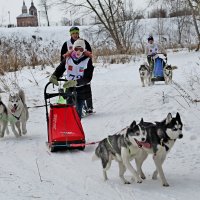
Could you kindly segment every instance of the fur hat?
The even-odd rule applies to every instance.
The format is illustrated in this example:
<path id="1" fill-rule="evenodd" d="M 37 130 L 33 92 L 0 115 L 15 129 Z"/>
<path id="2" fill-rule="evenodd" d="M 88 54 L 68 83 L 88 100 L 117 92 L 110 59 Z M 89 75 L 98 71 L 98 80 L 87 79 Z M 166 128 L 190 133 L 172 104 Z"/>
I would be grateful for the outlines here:
<path id="1" fill-rule="evenodd" d="M 82 47 L 84 50 L 85 52 L 85 41 L 84 40 L 79 38 L 79 39 L 76 40 L 73 45 L 73 49 L 74 51 L 75 47 Z"/>

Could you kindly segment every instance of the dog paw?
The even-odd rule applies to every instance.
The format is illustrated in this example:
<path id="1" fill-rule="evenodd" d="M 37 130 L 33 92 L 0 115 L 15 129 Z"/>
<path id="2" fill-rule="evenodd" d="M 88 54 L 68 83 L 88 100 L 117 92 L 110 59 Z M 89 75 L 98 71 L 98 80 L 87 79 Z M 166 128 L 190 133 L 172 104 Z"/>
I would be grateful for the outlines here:
<path id="1" fill-rule="evenodd" d="M 141 175 L 141 179 L 144 179 L 142 180 L 146 179 L 146 177 L 143 173 L 143 175 Z"/>
<path id="2" fill-rule="evenodd" d="M 142 183 L 142 180 L 137 180 L 137 183 Z"/>
<path id="3" fill-rule="evenodd" d="M 124 184 L 132 184 L 128 181 L 125 181 Z"/>
<path id="4" fill-rule="evenodd" d="M 21 137 L 21 134 L 15 133 L 15 137 L 17 138 Z"/>
<path id="5" fill-rule="evenodd" d="M 163 183 L 164 188 L 165 187 L 169 187 L 169 185 L 166 181 L 166 183 Z"/>
<path id="6" fill-rule="evenodd" d="M 157 180 L 157 176 L 152 176 L 153 181 L 154 180 Z"/>
<path id="7" fill-rule="evenodd" d="M 136 179 L 137 184 L 138 183 L 142 183 L 142 179 L 140 177 Z"/>
<path id="8" fill-rule="evenodd" d="M 23 131 L 22 134 L 25 135 L 26 135 L 27 131 Z"/>

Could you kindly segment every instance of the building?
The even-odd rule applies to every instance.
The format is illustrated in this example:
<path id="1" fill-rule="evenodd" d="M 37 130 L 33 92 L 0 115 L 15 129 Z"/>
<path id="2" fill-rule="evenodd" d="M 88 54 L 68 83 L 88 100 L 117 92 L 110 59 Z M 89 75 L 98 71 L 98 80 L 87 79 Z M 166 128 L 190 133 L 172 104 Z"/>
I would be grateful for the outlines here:
<path id="1" fill-rule="evenodd" d="M 38 22 L 37 11 L 36 7 L 34 5 L 33 0 L 32 0 L 31 5 L 30 9 L 29 7 L 29 12 L 28 14 L 27 5 L 26 7 L 24 0 L 23 3 L 22 10 L 22 14 L 20 14 L 17 18 L 17 26 L 20 27 L 26 27 L 30 26 L 33 27 L 38 26 Z"/>

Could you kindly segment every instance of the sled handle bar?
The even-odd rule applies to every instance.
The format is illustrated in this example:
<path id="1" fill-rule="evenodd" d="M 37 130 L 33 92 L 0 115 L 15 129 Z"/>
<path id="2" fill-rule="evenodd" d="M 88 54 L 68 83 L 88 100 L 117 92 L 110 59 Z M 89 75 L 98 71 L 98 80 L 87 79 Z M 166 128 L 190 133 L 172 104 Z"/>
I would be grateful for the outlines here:
<path id="1" fill-rule="evenodd" d="M 60 92 L 54 93 L 48 93 L 46 92 L 49 85 L 54 83 L 50 82 L 48 82 L 45 87 L 44 92 L 44 97 L 45 99 L 49 99 L 57 96 L 61 96 L 66 97 L 71 95 L 64 93 Z M 69 80 L 63 79 L 58 79 L 58 81 L 66 82 Z"/>
<path id="2" fill-rule="evenodd" d="M 164 55 L 166 53 L 157 53 L 154 55 L 147 55 L 152 58 L 151 59 L 156 55 L 163 55 L 166 57 L 164 58 L 166 61 L 167 63 L 167 56 Z"/>
<path id="3" fill-rule="evenodd" d="M 159 55 L 164 55 L 166 53 L 156 53 L 153 55 L 147 55 L 151 57 L 152 57 L 158 54 Z M 166 55 L 165 57 L 167 57 Z"/>

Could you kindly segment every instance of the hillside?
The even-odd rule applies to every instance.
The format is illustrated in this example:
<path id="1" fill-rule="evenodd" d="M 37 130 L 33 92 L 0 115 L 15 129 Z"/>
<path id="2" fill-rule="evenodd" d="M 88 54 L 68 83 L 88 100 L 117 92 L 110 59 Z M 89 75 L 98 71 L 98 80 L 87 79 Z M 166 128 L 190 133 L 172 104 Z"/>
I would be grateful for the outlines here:
<path id="1" fill-rule="evenodd" d="M 164 171 L 170 187 L 162 187 L 159 180 L 154 181 L 150 178 L 155 167 L 150 156 L 144 164 L 144 169 L 147 179 L 141 184 L 133 183 L 129 185 L 123 185 L 118 176 L 118 167 L 116 162 L 113 163 L 108 173 L 109 181 L 103 182 L 102 170 L 100 161 L 94 162 L 91 161 L 96 145 L 91 145 L 86 147 L 85 151 L 69 151 L 50 153 L 46 145 L 47 137 L 47 132 L 45 112 L 45 108 L 33 108 L 36 106 L 44 104 L 43 95 L 44 87 L 48 81 L 48 77 L 55 70 L 51 67 L 48 67 L 43 70 L 39 68 L 32 70 L 26 68 L 16 73 L 7 73 L 4 77 L 9 85 L 11 79 L 18 77 L 16 81 L 25 91 L 27 102 L 29 109 L 30 117 L 28 121 L 28 134 L 19 138 L 14 138 L 13 132 L 0 139 L 0 153 L 1 157 L 0 174 L 0 189 L 1 187 L 0 199 L 7 200 L 23 200 L 38 199 L 47 200 L 51 199 L 62 200 L 72 199 L 79 200 L 120 200 L 124 199 L 129 200 L 145 200 L 149 199 L 160 200 L 183 200 L 198 199 L 200 194 L 199 190 L 200 164 L 199 150 L 200 146 L 199 119 L 200 110 L 199 103 L 193 104 L 181 95 L 182 90 L 178 89 L 175 84 L 169 85 L 165 85 L 161 82 L 155 84 L 154 86 L 142 88 L 139 77 L 138 69 L 140 64 L 145 60 L 145 56 L 138 56 L 137 61 L 126 64 L 116 64 L 104 66 L 100 63 L 96 64 L 92 85 L 94 104 L 96 114 L 92 116 L 82 119 L 82 122 L 86 137 L 87 142 L 93 142 L 101 140 L 106 137 L 119 131 L 128 125 L 135 119 L 138 123 L 142 117 L 147 121 L 159 121 L 165 118 L 170 111 L 174 115 L 179 111 L 183 124 L 183 133 L 184 137 L 180 140 L 177 140 L 164 165 Z M 199 98 L 199 84 L 196 82 L 191 86 L 191 73 L 199 74 L 199 53 L 182 51 L 177 53 L 168 52 L 168 63 L 175 65 L 179 68 L 174 71 L 174 76 L 173 80 L 178 84 L 194 98 Z M 7 105 L 9 93 L 1 93 L 2 99 Z M 126 172 L 125 176 L 129 181 L 131 178 L 130 173 Z M 53 89 L 57 92 L 57 87 Z M 38 85 L 34 82 L 37 81 Z"/>

